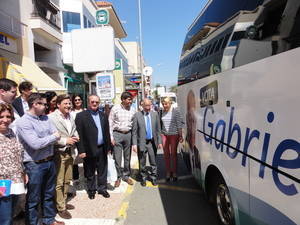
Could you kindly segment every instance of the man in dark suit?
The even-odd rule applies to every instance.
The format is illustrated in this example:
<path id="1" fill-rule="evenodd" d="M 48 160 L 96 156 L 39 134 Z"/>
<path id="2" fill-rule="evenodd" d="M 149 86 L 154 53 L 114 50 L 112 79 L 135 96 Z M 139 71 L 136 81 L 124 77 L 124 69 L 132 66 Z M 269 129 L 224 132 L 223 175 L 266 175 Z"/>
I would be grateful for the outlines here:
<path id="1" fill-rule="evenodd" d="M 102 195 L 106 198 L 111 197 L 107 191 L 107 154 L 111 149 L 111 144 L 110 139 L 108 118 L 104 113 L 99 111 L 100 98 L 95 95 L 91 95 L 88 99 L 88 110 L 83 111 L 77 114 L 75 121 L 80 140 L 78 143 L 78 149 L 79 157 L 84 158 L 84 173 L 87 180 L 87 190 L 89 199 L 94 199 L 96 191 Z M 97 187 L 96 184 L 96 179 L 95 172 L 97 169 Z"/>
<path id="2" fill-rule="evenodd" d="M 32 92 L 33 87 L 32 83 L 28 81 L 21 82 L 18 88 L 20 93 L 20 96 L 15 99 L 12 104 L 15 109 L 19 115 L 21 118 L 28 109 L 29 111 L 29 109 L 27 101 L 29 96 Z"/>
<path id="3" fill-rule="evenodd" d="M 141 185 L 146 186 L 147 173 L 146 168 L 146 158 L 148 152 L 150 165 L 151 166 L 150 175 L 151 182 L 155 187 L 157 184 L 157 176 L 156 153 L 158 148 L 162 148 L 161 129 L 160 124 L 160 120 L 157 112 L 151 111 L 150 112 L 152 104 L 150 99 L 144 99 L 143 104 L 143 110 L 135 114 L 133 119 L 132 138 L 132 150 L 136 152 L 138 151 L 139 163 L 140 172 L 141 180 Z"/>

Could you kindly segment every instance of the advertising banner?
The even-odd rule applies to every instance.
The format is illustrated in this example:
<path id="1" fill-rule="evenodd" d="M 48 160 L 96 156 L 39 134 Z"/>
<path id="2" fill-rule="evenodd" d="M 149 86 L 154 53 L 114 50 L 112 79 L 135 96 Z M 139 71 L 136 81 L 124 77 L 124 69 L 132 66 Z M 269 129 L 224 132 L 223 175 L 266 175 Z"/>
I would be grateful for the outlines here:
<path id="1" fill-rule="evenodd" d="M 115 94 L 114 80 L 113 77 L 112 73 L 98 73 L 96 76 L 96 91 L 101 100 L 111 100 L 114 98 Z"/>

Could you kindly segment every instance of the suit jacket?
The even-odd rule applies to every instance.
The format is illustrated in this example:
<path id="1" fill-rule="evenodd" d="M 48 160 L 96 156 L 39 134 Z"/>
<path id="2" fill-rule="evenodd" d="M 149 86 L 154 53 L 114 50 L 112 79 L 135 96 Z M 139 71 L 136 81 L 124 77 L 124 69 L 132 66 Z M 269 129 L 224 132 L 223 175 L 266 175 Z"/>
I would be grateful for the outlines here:
<path id="1" fill-rule="evenodd" d="M 61 136 L 60 140 L 58 140 L 54 146 L 55 150 L 61 151 L 63 152 L 65 151 L 67 147 L 71 147 L 73 157 L 75 154 L 74 150 L 76 146 L 75 145 L 71 146 L 69 146 L 66 144 L 67 138 L 74 137 L 74 136 L 79 137 L 76 128 L 75 122 L 71 115 L 70 114 L 71 128 L 71 132 L 68 131 L 66 123 L 62 117 L 62 116 L 59 110 L 57 108 L 56 110 L 48 115 L 51 120 L 55 126 L 57 130 L 60 134 Z"/>
<path id="2" fill-rule="evenodd" d="M 79 133 L 80 140 L 77 146 L 78 148 L 78 153 L 86 153 L 87 157 L 96 157 L 97 155 L 98 148 L 97 147 L 98 133 L 98 129 L 91 114 L 90 110 L 86 110 L 77 114 L 76 117 L 75 121 L 78 133 Z M 109 129 L 109 125 L 107 116 L 102 112 L 98 111 L 99 114 L 102 131 L 104 144 L 104 148 L 106 152 L 112 150 L 111 145 Z"/>
<path id="3" fill-rule="evenodd" d="M 21 96 L 18 97 L 14 100 L 12 104 L 15 109 L 18 113 L 21 118 L 24 114 L 25 113 L 23 107 Z"/>
<path id="4" fill-rule="evenodd" d="M 143 152 L 146 148 L 145 149 L 146 141 L 146 125 L 143 111 L 142 111 L 135 113 L 135 114 L 133 118 L 132 139 L 132 144 L 134 145 L 138 145 L 139 149 Z M 159 116 L 157 112 L 150 111 L 151 124 L 152 132 L 152 136 L 154 140 L 156 147 L 157 148 L 159 144 L 162 144 L 161 131 L 160 121 Z"/>

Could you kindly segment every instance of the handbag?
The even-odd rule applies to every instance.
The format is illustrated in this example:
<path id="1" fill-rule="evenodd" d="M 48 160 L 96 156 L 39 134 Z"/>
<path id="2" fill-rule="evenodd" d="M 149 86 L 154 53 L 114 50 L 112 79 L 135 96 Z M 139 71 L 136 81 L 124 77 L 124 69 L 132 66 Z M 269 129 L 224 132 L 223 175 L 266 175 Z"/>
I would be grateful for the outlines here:
<path id="1" fill-rule="evenodd" d="M 110 183 L 115 182 L 117 179 L 117 171 L 115 166 L 115 162 L 113 158 L 112 154 L 108 154 L 107 158 L 108 162 L 107 177 L 107 182 Z"/>

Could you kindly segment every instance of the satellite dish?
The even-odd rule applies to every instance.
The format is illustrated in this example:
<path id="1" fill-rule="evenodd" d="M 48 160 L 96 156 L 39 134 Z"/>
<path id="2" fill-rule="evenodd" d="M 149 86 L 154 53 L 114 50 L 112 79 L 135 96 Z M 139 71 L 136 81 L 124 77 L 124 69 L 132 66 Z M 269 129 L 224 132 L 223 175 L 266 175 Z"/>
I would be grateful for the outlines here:
<path id="1" fill-rule="evenodd" d="M 148 66 L 147 66 L 143 68 L 143 74 L 146 76 L 151 76 L 153 72 L 153 71 L 152 67 Z"/>

